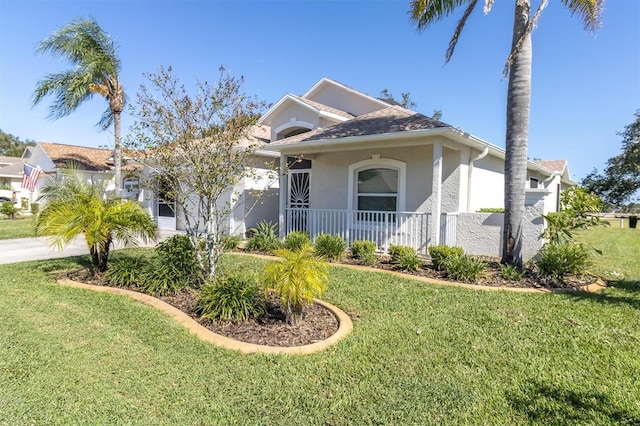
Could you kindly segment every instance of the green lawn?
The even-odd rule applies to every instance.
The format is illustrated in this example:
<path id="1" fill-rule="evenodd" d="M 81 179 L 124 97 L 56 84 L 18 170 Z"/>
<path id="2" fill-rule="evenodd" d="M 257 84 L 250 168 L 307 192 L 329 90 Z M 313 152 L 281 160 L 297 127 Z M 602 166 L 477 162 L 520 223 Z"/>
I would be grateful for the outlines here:
<path id="1" fill-rule="evenodd" d="M 285 424 L 289 425 L 334 424 L 640 424 L 640 275 L 637 261 L 617 267 L 626 278 L 603 294 L 525 294 L 481 291 L 426 284 L 376 273 L 331 267 L 331 285 L 325 299 L 347 311 L 355 321 L 353 335 L 325 352 L 303 356 L 241 355 L 197 340 L 171 319 L 128 298 L 56 285 L 52 276 L 86 261 L 84 257 L 0 266 L 0 386 L 0 424 Z M 617 264 L 618 254 L 640 258 L 639 234 L 605 234 L 596 237 L 602 247 L 604 238 L 617 241 L 630 235 L 629 244 L 618 252 L 597 260 L 603 269 Z M 239 256 L 225 256 L 224 268 L 257 268 L 265 261 Z"/>
<path id="2" fill-rule="evenodd" d="M 32 216 L 20 216 L 13 220 L 5 218 L 0 219 L 0 239 L 25 238 L 34 236 L 34 225 Z"/>

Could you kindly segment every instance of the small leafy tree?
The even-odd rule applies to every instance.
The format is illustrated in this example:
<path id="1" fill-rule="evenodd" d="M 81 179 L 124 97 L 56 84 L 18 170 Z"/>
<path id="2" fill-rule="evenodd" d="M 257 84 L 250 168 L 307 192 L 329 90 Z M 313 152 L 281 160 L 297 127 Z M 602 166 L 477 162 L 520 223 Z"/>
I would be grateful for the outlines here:
<path id="1" fill-rule="evenodd" d="M 542 235 L 542 237 L 547 239 L 551 244 L 558 244 L 574 242 L 573 231 L 581 229 L 585 229 L 602 224 L 597 214 L 602 207 L 602 203 L 598 196 L 580 187 L 571 187 L 562 192 L 560 198 L 560 210 L 543 216 L 547 222 L 547 226 Z"/>
<path id="2" fill-rule="evenodd" d="M 137 201 L 112 198 L 104 199 L 104 184 L 83 181 L 75 168 L 63 170 L 63 180 L 50 179 L 42 189 L 40 198 L 46 203 L 36 220 L 36 232 L 51 235 L 50 243 L 60 249 L 80 235 L 84 235 L 90 253 L 93 266 L 98 272 L 106 272 L 109 253 L 113 242 L 119 241 L 126 246 L 136 246 L 138 237 L 146 242 L 155 238 L 156 227 L 154 221 Z"/>
<path id="3" fill-rule="evenodd" d="M 266 287 L 274 289 L 279 296 L 284 307 L 288 322 L 293 325 L 298 325 L 302 319 L 304 305 L 312 303 L 313 297 L 319 297 L 326 291 L 328 284 L 328 271 L 326 263 L 314 255 L 313 248 L 307 244 L 297 251 L 282 249 L 275 251 L 276 255 L 283 259 L 267 264 L 264 269 Z"/>
<path id="4" fill-rule="evenodd" d="M 4 214 L 5 215 L 10 219 L 15 219 L 16 214 L 20 212 L 20 208 L 16 207 L 11 201 L 7 201 L 2 203 L 0 207 L 0 213 Z"/>
<path id="5" fill-rule="evenodd" d="M 234 205 L 240 195 L 233 188 L 244 179 L 256 177 L 254 154 L 258 146 L 258 141 L 251 137 L 251 132 L 265 104 L 243 94 L 243 79 L 231 77 L 222 67 L 217 83 L 198 82 L 193 95 L 173 76 L 171 67 L 160 69 L 157 74 L 146 74 L 150 86 L 142 85 L 137 94 L 138 107 L 134 113 L 137 117 L 126 145 L 137 150 L 131 153 L 150 170 L 155 171 L 155 178 L 144 180 L 140 183 L 158 195 L 175 201 L 177 208 L 183 215 L 182 219 L 204 277 L 212 278 L 216 275 L 218 260 L 224 249 L 223 237 L 227 230 L 228 219 Z M 204 256 L 197 249 L 199 240 L 204 241 Z"/>

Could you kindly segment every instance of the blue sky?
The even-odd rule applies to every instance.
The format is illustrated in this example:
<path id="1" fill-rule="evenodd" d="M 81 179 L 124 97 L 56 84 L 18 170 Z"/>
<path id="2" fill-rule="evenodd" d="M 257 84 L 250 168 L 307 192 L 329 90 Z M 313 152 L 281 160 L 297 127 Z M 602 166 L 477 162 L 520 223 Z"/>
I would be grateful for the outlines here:
<path id="1" fill-rule="evenodd" d="M 102 132 L 95 126 L 107 103 L 96 97 L 68 117 L 53 121 L 47 119 L 49 98 L 33 109 L 30 100 L 35 83 L 47 73 L 66 69 L 66 62 L 34 54 L 37 43 L 75 17 L 93 16 L 118 43 L 123 66 L 121 78 L 132 101 L 145 73 L 155 72 L 159 66 L 170 66 L 187 86 L 197 79 L 215 81 L 221 64 L 235 76 L 245 76 L 245 91 L 273 104 L 286 93 L 302 94 L 322 77 L 332 78 L 375 97 L 385 88 L 399 97 L 401 92 L 410 92 L 419 112 L 429 115 L 436 109 L 442 110 L 444 121 L 496 145 L 504 147 L 506 94 L 507 82 L 501 75 L 510 44 L 514 0 L 497 0 L 490 15 L 484 16 L 480 8 L 470 17 L 451 62 L 444 66 L 444 55 L 458 16 L 441 22 L 421 34 L 408 22 L 408 0 L 260 1 L 182 1 L 158 0 L 104 1 L 0 0 L 0 129 L 25 139 L 89 146 L 112 146 L 112 130 Z M 617 132 L 632 121 L 635 110 L 640 108 L 640 0 L 607 0 L 602 27 L 594 36 L 556 0 L 550 0 L 533 35 L 533 92 L 529 149 L 529 158 L 568 159 L 574 180 L 580 180 L 595 167 L 601 169 L 608 158 L 618 154 L 621 146 Z M 129 116 L 124 118 L 124 131 L 131 120 Z"/>

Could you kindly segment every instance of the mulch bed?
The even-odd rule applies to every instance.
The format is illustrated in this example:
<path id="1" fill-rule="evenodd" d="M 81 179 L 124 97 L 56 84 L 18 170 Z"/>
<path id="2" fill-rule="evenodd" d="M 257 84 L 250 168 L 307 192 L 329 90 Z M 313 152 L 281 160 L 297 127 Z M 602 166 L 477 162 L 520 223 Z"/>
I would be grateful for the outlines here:
<path id="1" fill-rule="evenodd" d="M 231 322 L 201 321 L 198 316 L 193 314 L 192 310 L 197 294 L 194 290 L 185 289 L 177 294 L 158 297 L 163 301 L 181 310 L 213 332 L 243 342 L 270 346 L 285 347 L 301 346 L 324 340 L 334 334 L 338 329 L 339 323 L 335 316 L 327 309 L 320 305 L 314 304 L 306 306 L 303 311 L 303 319 L 298 326 L 289 325 L 286 321 L 285 315 L 274 295 L 269 295 L 266 302 L 267 312 L 263 317 L 243 322 Z M 108 282 L 100 275 L 94 275 L 89 269 L 83 269 L 66 275 L 70 279 L 76 281 L 94 285 L 108 286 Z M 140 291 L 135 288 L 126 288 L 129 290 Z"/>
<path id="2" fill-rule="evenodd" d="M 337 331 L 339 323 L 332 313 L 322 306 L 314 304 L 305 307 L 303 320 L 297 327 L 288 324 L 278 301 L 274 295 L 269 295 L 267 302 L 267 314 L 260 318 L 243 322 L 232 322 L 202 321 L 191 312 L 197 296 L 197 291 L 186 289 L 175 295 L 159 297 L 160 299 L 184 312 L 213 332 L 230 338 L 249 343 L 281 347 L 299 346 L 313 343 L 326 339 Z M 520 281 L 510 281 L 502 278 L 498 259 L 490 258 L 483 258 L 487 267 L 487 273 L 482 280 L 471 284 L 508 288 L 563 289 L 570 289 L 590 283 L 596 279 L 574 277 L 563 283 L 551 281 L 541 281 L 534 271 L 528 270 Z M 447 280 L 446 274 L 426 266 L 415 272 L 403 272 L 387 257 L 380 257 L 380 261 L 372 268 L 401 272 L 414 276 L 443 280 Z M 109 285 L 100 275 L 93 275 L 90 270 L 84 269 L 67 275 L 72 280 L 95 285 Z M 346 257 L 339 262 L 343 264 L 361 265 L 360 261 Z M 135 287 L 128 290 L 140 291 Z"/>

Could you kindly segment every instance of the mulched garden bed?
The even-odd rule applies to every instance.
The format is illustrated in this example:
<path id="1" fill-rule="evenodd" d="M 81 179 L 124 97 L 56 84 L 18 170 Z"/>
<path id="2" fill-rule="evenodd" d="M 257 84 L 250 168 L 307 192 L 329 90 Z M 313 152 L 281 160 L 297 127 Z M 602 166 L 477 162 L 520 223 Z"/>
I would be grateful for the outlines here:
<path id="1" fill-rule="evenodd" d="M 277 300 L 274 295 L 269 295 L 266 302 L 267 312 L 262 318 L 243 322 L 233 322 L 201 321 L 198 316 L 193 314 L 192 310 L 197 294 L 196 290 L 185 289 L 177 294 L 158 298 L 182 311 L 213 332 L 243 342 L 270 346 L 285 347 L 301 346 L 324 340 L 334 334 L 338 329 L 339 323 L 335 316 L 327 309 L 320 305 L 314 304 L 305 306 L 303 312 L 303 319 L 298 326 L 292 326 L 288 324 Z M 83 269 L 66 275 L 70 279 L 76 281 L 94 285 L 107 286 L 108 282 L 100 275 L 95 275 L 88 269 Z M 126 288 L 130 290 L 139 291 L 135 288 Z"/>
<path id="2" fill-rule="evenodd" d="M 160 299 L 184 312 L 213 332 L 230 338 L 249 343 L 271 346 L 284 347 L 300 346 L 317 342 L 326 339 L 337 331 L 339 325 L 337 320 L 331 312 L 322 306 L 314 304 L 305 307 L 303 320 L 299 326 L 292 326 L 287 323 L 278 301 L 274 295 L 269 295 L 267 302 L 267 313 L 262 318 L 241 322 L 232 322 L 202 321 L 191 312 L 197 296 L 196 290 L 186 289 L 175 295 L 159 297 Z M 595 277 L 572 277 L 563 283 L 555 281 L 541 281 L 534 271 L 526 270 L 524 277 L 517 281 L 506 280 L 502 277 L 498 258 L 482 258 L 486 265 L 486 274 L 481 280 L 470 284 L 509 288 L 527 288 L 556 290 L 561 289 L 574 289 L 594 281 Z M 386 256 L 379 256 L 379 262 L 372 267 L 376 269 L 400 272 L 410 275 L 447 281 L 445 272 L 435 270 L 428 266 L 424 266 L 415 272 L 402 271 Z M 72 280 L 95 285 L 109 285 L 100 275 L 93 275 L 90 270 L 84 269 L 67 275 Z M 338 263 L 356 265 L 363 265 L 360 261 L 346 256 Z M 135 287 L 128 290 L 140 291 Z"/>

